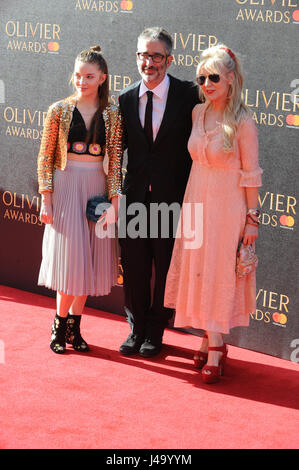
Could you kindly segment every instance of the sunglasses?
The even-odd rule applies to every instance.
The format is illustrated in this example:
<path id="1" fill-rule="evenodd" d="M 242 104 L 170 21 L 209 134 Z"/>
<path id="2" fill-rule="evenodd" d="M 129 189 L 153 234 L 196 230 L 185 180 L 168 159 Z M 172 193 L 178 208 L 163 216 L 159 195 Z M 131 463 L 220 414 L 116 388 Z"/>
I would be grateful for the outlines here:
<path id="1" fill-rule="evenodd" d="M 214 83 L 218 83 L 220 80 L 220 75 L 218 74 L 211 74 L 207 76 L 203 75 L 201 75 L 197 77 L 196 78 L 197 83 L 201 86 L 205 84 L 206 78 L 209 78 L 210 81 Z"/>

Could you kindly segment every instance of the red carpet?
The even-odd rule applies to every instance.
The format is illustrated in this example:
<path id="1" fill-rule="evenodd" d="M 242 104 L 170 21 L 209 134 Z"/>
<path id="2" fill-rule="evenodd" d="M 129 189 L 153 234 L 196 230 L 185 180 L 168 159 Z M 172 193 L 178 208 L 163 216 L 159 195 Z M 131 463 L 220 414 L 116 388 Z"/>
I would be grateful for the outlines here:
<path id="1" fill-rule="evenodd" d="M 220 384 L 207 386 L 202 383 L 199 374 L 193 369 L 192 356 L 200 341 L 197 337 L 168 329 L 165 334 L 165 349 L 159 358 L 148 360 L 138 357 L 126 358 L 119 355 L 118 347 L 128 334 L 128 326 L 123 317 L 88 308 L 82 322 L 83 337 L 90 343 L 91 351 L 86 355 L 78 353 L 69 348 L 64 356 L 55 355 L 49 348 L 50 328 L 55 312 L 55 300 L 0 285 L 1 332 L 0 337 L 1 417 L 0 448 L 6 449 L 298 449 L 299 399 L 299 364 L 230 346 L 226 374 Z"/>

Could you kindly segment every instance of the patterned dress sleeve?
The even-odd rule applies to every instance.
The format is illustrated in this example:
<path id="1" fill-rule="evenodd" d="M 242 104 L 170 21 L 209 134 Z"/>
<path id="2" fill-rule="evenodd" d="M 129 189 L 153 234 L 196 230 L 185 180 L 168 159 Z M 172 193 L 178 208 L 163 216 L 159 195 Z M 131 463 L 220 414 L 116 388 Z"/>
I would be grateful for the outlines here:
<path id="1" fill-rule="evenodd" d="M 239 127 L 237 136 L 240 152 L 241 165 L 240 174 L 241 174 L 240 181 L 240 187 L 258 187 L 262 186 L 261 175 L 264 171 L 259 167 L 258 154 L 258 134 L 256 126 L 253 119 L 249 118 L 242 121 Z"/>
<path id="2" fill-rule="evenodd" d="M 110 106 L 105 110 L 103 114 L 105 122 L 106 132 L 106 145 L 108 157 L 108 173 L 107 177 L 108 197 L 110 199 L 115 196 L 121 194 L 122 188 L 122 172 L 123 150 L 123 123 L 121 114 L 119 108 Z"/>
<path id="3" fill-rule="evenodd" d="M 42 135 L 41 144 L 37 160 L 37 168 L 39 193 L 46 192 L 53 192 L 53 173 L 55 154 L 58 138 L 60 118 L 58 108 L 54 104 L 49 107 L 45 121 Z"/>

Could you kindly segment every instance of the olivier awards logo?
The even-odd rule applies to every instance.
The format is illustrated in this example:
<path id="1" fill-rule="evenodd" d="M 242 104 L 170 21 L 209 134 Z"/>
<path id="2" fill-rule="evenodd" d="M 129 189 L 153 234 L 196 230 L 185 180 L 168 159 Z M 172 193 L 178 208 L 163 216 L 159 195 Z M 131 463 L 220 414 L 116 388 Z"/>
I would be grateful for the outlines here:
<path id="1" fill-rule="evenodd" d="M 86 11 L 102 13 L 133 13 L 134 4 L 132 0 L 120 0 L 116 1 L 108 0 L 75 0 L 75 10 L 82 11 Z"/>
<path id="2" fill-rule="evenodd" d="M 42 130 L 47 112 L 36 109 L 22 108 L 15 106 L 6 106 L 3 110 L 2 114 L 2 118 L 6 125 L 5 136 L 13 138 L 21 138 L 30 139 L 35 141 L 41 139 L 42 134 Z"/>
<path id="3" fill-rule="evenodd" d="M 187 33 L 177 32 L 172 33 L 173 43 L 173 64 L 180 67 L 197 67 L 200 61 L 200 55 L 202 51 L 217 44 L 218 40 L 216 36 L 211 34 L 200 34 L 191 32 Z"/>
<path id="4" fill-rule="evenodd" d="M 252 110 L 254 119 L 256 124 L 271 127 L 286 127 L 294 129 L 299 129 L 299 87 L 298 87 L 291 93 L 280 90 L 269 90 L 260 89 L 254 90 L 246 88 L 243 93 L 243 98 L 246 105 Z M 294 83 L 299 84 L 299 80 L 294 80 L 290 83 L 293 88 L 295 87 Z"/>
<path id="5" fill-rule="evenodd" d="M 33 225 L 42 226 L 42 224 L 39 218 L 40 203 L 40 199 L 37 195 L 33 196 L 26 194 L 17 195 L 17 193 L 8 190 L 4 190 L 1 196 L 1 205 L 4 209 L 4 213 L 2 215 L 3 219 L 8 222 L 13 222 L 24 223 Z"/>
<path id="6" fill-rule="evenodd" d="M 261 211 L 260 219 L 260 223 L 265 226 L 278 227 L 276 228 L 292 230 L 295 228 L 296 208 L 297 201 L 295 196 L 284 194 L 280 194 L 267 191 L 260 190 L 258 198 L 259 204 Z"/>
<path id="7" fill-rule="evenodd" d="M 260 288 L 257 293 L 256 298 L 257 304 L 257 308 L 255 313 L 250 314 L 251 319 L 258 321 L 262 321 L 267 324 L 271 324 L 282 327 L 286 327 L 288 319 L 290 299 L 288 295 L 264 289 Z"/>
<path id="8" fill-rule="evenodd" d="M 121 90 L 129 86 L 132 82 L 132 81 L 131 77 L 124 75 L 111 75 L 110 73 L 109 78 L 109 83 L 110 99 L 112 104 L 117 105 L 118 103 L 118 95 Z"/>
<path id="9" fill-rule="evenodd" d="M 61 29 L 59 24 L 46 23 L 9 20 L 5 26 L 5 34 L 8 40 L 7 46 L 7 50 L 31 53 L 43 53 L 58 54 L 60 47 L 60 39 Z"/>
<path id="10" fill-rule="evenodd" d="M 236 19 L 238 21 L 246 22 L 282 24 L 299 24 L 299 3 L 295 0 L 233 0 L 237 8 Z"/>

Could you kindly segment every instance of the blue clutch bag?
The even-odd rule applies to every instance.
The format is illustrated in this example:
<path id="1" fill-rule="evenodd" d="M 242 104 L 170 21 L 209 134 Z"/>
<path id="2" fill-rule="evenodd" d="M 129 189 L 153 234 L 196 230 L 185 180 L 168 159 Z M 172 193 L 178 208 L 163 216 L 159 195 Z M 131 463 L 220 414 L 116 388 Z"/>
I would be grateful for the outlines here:
<path id="1" fill-rule="evenodd" d="M 90 220 L 96 223 L 99 218 L 111 205 L 109 201 L 107 196 L 105 194 L 104 196 L 98 195 L 99 196 L 94 196 L 88 200 L 86 210 L 86 217 Z"/>

